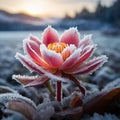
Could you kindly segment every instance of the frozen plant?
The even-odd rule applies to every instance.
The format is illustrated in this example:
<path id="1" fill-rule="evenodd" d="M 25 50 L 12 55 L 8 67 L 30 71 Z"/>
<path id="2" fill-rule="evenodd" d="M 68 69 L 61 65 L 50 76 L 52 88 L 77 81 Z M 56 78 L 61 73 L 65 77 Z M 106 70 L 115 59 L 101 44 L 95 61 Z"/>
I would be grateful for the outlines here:
<path id="1" fill-rule="evenodd" d="M 61 37 L 59 37 L 57 31 L 49 25 L 44 31 L 41 39 L 40 40 L 36 37 L 31 35 L 27 39 L 23 40 L 23 46 L 25 55 L 19 54 L 21 53 L 16 53 L 16 59 L 17 59 L 28 69 L 32 72 L 34 71 L 40 74 L 37 76 L 31 77 L 29 76 L 13 75 L 13 79 L 15 79 L 21 83 L 26 87 L 34 86 L 44 84 L 47 86 L 53 96 L 55 96 L 54 91 L 52 85 L 52 81 L 50 80 L 55 80 L 56 82 L 56 99 L 61 102 L 62 96 L 62 82 L 67 82 L 71 81 L 75 83 L 79 88 L 82 94 L 85 95 L 85 88 L 81 85 L 79 81 L 75 76 L 91 73 L 101 66 L 107 61 L 107 57 L 104 55 L 94 58 L 91 60 L 89 59 L 92 55 L 96 47 L 96 44 L 91 43 L 91 35 L 87 35 L 82 39 L 80 39 L 80 36 L 77 29 L 73 27 L 67 30 L 63 33 Z"/>

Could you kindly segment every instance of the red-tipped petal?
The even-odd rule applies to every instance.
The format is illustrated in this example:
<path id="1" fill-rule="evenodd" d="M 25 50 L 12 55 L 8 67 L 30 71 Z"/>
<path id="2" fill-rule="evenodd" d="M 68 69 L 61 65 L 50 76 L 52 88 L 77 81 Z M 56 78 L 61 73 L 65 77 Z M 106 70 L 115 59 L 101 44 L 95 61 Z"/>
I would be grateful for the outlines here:
<path id="1" fill-rule="evenodd" d="M 106 62 L 107 62 L 107 57 L 105 56 L 102 56 L 98 57 L 92 60 L 87 63 L 81 65 L 75 68 L 74 68 L 68 72 L 68 71 L 65 73 L 74 74 L 78 74 L 76 75 L 81 74 L 86 74 L 94 72 L 95 70 L 101 66 Z"/>
<path id="2" fill-rule="evenodd" d="M 29 59 L 28 60 L 27 56 L 24 56 L 19 53 L 16 53 L 16 57 L 15 55 L 16 59 L 17 59 L 29 70 L 32 72 L 33 71 L 35 71 L 41 74 L 43 74 L 49 78 L 56 81 L 59 80 L 65 82 L 66 82 L 70 81 L 59 76 L 53 74 L 44 70 L 44 69 L 37 65 Z"/>
<path id="3" fill-rule="evenodd" d="M 41 74 L 45 72 L 44 71 L 41 67 L 37 65 L 28 58 L 26 57 L 28 56 L 23 56 L 22 54 L 18 53 L 16 53 L 15 58 L 16 56 L 16 60 L 17 58 L 26 68 L 32 72 L 33 71 L 35 71 Z"/>
<path id="4" fill-rule="evenodd" d="M 80 42 L 79 47 L 82 47 L 83 48 L 91 44 L 91 40 L 92 36 L 91 34 L 89 35 L 84 36 L 84 37 Z"/>
<path id="5" fill-rule="evenodd" d="M 25 85 L 25 87 L 31 87 L 41 85 L 45 83 L 47 80 L 48 82 L 48 77 L 47 77 L 43 75 L 44 76 L 40 76 L 38 77 L 33 81 Z"/>
<path id="6" fill-rule="evenodd" d="M 40 46 L 41 54 L 43 58 L 51 67 L 56 68 L 61 66 L 63 62 L 63 61 L 62 57 L 60 53 L 56 53 L 55 51 L 48 50 L 45 45 L 42 45 Z"/>
<path id="7" fill-rule="evenodd" d="M 79 41 L 79 34 L 76 28 L 70 28 L 70 29 L 65 31 L 62 36 L 61 38 L 61 42 L 63 42 L 69 45 L 72 44 L 73 44 L 78 47 Z"/>
<path id="8" fill-rule="evenodd" d="M 32 49 L 40 56 L 41 55 L 40 50 L 40 45 L 39 45 L 35 42 L 28 39 L 25 39 L 23 42 L 23 46 L 25 53 L 27 53 L 26 44 L 26 43 L 29 44 Z"/>
<path id="9" fill-rule="evenodd" d="M 31 48 L 31 42 L 25 41 L 24 40 L 24 45 L 26 52 L 31 59 L 37 64 L 40 66 L 46 67 L 50 66 L 40 57 L 40 55 L 35 52 L 34 47 L 32 50 L 33 44 Z M 39 51 L 40 51 L 40 50 L 39 49 Z"/>
<path id="10" fill-rule="evenodd" d="M 70 66 L 73 66 L 78 59 L 79 53 L 80 55 L 81 49 L 79 48 L 73 52 L 74 53 L 70 55 L 64 62 L 61 68 L 63 70 L 70 68 L 72 67 Z"/>
<path id="11" fill-rule="evenodd" d="M 40 40 L 35 36 L 34 36 L 31 34 L 29 38 L 32 42 L 33 41 L 39 45 L 41 44 Z"/>
<path id="12" fill-rule="evenodd" d="M 43 39 L 43 42 L 46 46 L 51 43 L 56 42 L 60 41 L 59 40 L 57 33 L 57 31 L 50 26 L 48 26 L 44 31 L 42 41 Z"/>
<path id="13" fill-rule="evenodd" d="M 63 58 L 64 61 L 74 52 L 76 48 L 75 45 L 71 45 L 69 46 L 68 46 L 63 50 L 61 54 Z"/>
<path id="14" fill-rule="evenodd" d="M 26 85 L 30 83 L 38 78 L 38 76 L 27 76 L 23 75 L 25 76 L 19 75 L 14 75 L 13 74 L 12 79 L 14 79 L 24 85 Z"/>
<path id="15" fill-rule="evenodd" d="M 81 55 L 80 53 L 79 58 L 75 65 L 77 65 L 77 66 L 84 62 L 86 60 L 91 56 L 92 56 L 93 53 L 96 47 L 95 45 L 90 45 L 92 46 L 89 46 L 82 50 Z"/>

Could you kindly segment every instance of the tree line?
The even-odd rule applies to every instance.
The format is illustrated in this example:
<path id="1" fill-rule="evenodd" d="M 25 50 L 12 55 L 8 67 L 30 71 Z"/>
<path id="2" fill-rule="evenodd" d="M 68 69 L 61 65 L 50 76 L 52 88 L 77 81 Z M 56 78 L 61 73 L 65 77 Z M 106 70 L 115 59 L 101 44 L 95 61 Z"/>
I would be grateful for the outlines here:
<path id="1" fill-rule="evenodd" d="M 76 13 L 74 18 L 73 18 L 68 15 L 65 16 L 66 21 L 67 20 L 70 19 L 86 19 L 93 20 L 91 19 L 98 20 L 99 20 L 103 22 L 108 22 L 114 24 L 120 24 L 120 10 L 119 12 L 120 8 L 120 0 L 116 0 L 118 1 L 115 1 L 113 5 L 109 7 L 103 6 L 102 6 L 100 2 L 98 4 L 94 13 L 90 13 L 87 8 L 85 8 L 80 12 Z"/>

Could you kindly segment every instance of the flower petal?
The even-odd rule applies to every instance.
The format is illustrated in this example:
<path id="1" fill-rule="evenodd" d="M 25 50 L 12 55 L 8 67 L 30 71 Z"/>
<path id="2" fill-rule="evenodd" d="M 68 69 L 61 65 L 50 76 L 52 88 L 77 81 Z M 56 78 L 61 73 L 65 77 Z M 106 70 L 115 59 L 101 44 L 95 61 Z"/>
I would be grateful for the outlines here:
<path id="1" fill-rule="evenodd" d="M 83 48 L 91 44 L 91 42 L 92 34 L 88 35 L 83 36 L 85 37 L 80 41 L 79 47 Z"/>
<path id="2" fill-rule="evenodd" d="M 31 48 L 34 47 L 33 45 L 34 44 L 27 40 L 24 40 L 24 47 L 28 56 L 37 64 L 40 66 L 42 66 L 46 68 L 47 67 L 49 67 L 49 65 L 41 58 L 39 54 L 36 53 L 36 51 L 34 51 L 34 48 L 33 49 Z M 40 51 L 39 48 L 38 50 Z M 32 47 L 31 47 L 31 46 L 32 46 Z"/>
<path id="3" fill-rule="evenodd" d="M 44 44 L 47 46 L 49 44 L 54 42 L 58 42 L 59 38 L 58 37 L 57 31 L 50 26 L 48 26 L 44 31 L 42 39 Z"/>
<path id="4" fill-rule="evenodd" d="M 30 34 L 29 39 L 39 45 L 41 44 L 41 40 L 40 42 L 39 38 L 36 38 L 38 37 L 31 35 L 33 34 Z"/>
<path id="5" fill-rule="evenodd" d="M 45 72 L 44 71 L 43 68 L 42 68 L 30 60 L 27 56 L 23 56 L 22 54 L 18 53 L 17 52 L 15 56 L 17 60 L 18 59 L 26 68 L 32 72 L 35 71 L 41 74 Z"/>
<path id="6" fill-rule="evenodd" d="M 79 41 L 79 34 L 77 28 L 70 28 L 70 29 L 65 31 L 62 36 L 61 38 L 61 42 L 63 42 L 69 45 L 72 44 L 73 44 L 78 47 Z"/>
<path id="7" fill-rule="evenodd" d="M 28 69 L 32 72 L 33 71 L 35 71 L 41 74 L 45 73 L 44 74 L 44 75 L 53 80 L 58 81 L 59 80 L 63 82 L 69 82 L 69 80 L 61 77 L 53 74 L 49 72 L 46 71 L 39 66 L 37 65 L 33 62 L 28 59 L 27 56 L 24 56 L 19 53 L 16 53 L 16 57 L 15 55 L 16 59 L 17 59 Z"/>
<path id="8" fill-rule="evenodd" d="M 26 84 L 30 83 L 38 78 L 38 76 L 29 76 L 23 75 L 25 76 L 19 75 L 14 75 L 13 74 L 12 79 L 14 79 L 18 82 L 24 85 L 28 85 Z"/>
<path id="9" fill-rule="evenodd" d="M 63 58 L 64 61 L 73 53 L 76 48 L 75 45 L 71 45 L 69 46 L 68 46 L 63 50 L 61 54 Z"/>
<path id="10" fill-rule="evenodd" d="M 61 66 L 63 62 L 63 61 L 62 57 L 60 53 L 56 53 L 55 51 L 48 50 L 45 45 L 41 44 L 43 45 L 40 46 L 41 54 L 43 58 L 51 67 L 56 68 Z"/>
<path id="11" fill-rule="evenodd" d="M 48 82 L 48 77 L 47 77 L 43 75 L 44 76 L 40 76 L 38 77 L 33 81 L 25 85 L 25 87 L 31 87 L 41 85 L 45 83 L 47 80 Z"/>
<path id="12" fill-rule="evenodd" d="M 78 74 L 76 75 L 81 74 L 79 75 L 83 74 L 86 74 L 94 72 L 95 70 L 101 66 L 106 62 L 107 62 L 107 57 L 105 55 L 101 55 L 103 56 L 100 56 L 96 58 L 95 58 L 87 63 L 81 65 L 76 68 L 71 69 L 73 70 L 67 71 L 65 72 L 68 74 Z"/>
<path id="13" fill-rule="evenodd" d="M 90 45 L 88 46 L 84 49 L 83 49 L 78 57 L 79 57 L 79 58 L 74 65 L 78 66 L 79 65 L 89 58 L 91 56 L 92 56 L 93 53 L 96 47 L 96 45 Z M 72 67 L 72 66 L 71 65 L 71 67 Z"/>
<path id="14" fill-rule="evenodd" d="M 81 48 L 79 48 L 73 52 L 74 53 L 70 55 L 64 62 L 61 68 L 61 70 L 64 70 L 69 68 L 75 64 L 75 61 L 77 61 L 79 57 L 78 57 L 81 51 Z"/>
<path id="15" fill-rule="evenodd" d="M 28 43 L 33 50 L 39 55 L 41 55 L 39 48 L 41 46 L 39 45 L 35 42 L 30 40 L 31 39 L 26 39 L 24 40 L 23 41 L 23 48 L 25 53 L 27 53 L 26 47 L 26 43 Z"/>

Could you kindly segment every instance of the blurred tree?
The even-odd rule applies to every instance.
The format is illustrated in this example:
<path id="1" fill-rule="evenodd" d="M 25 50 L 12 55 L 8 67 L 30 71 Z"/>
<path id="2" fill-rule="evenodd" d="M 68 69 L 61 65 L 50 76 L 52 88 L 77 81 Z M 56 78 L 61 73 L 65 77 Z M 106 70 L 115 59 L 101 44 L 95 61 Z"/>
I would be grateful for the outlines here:
<path id="1" fill-rule="evenodd" d="M 100 2 L 98 3 L 95 13 L 95 17 L 102 21 L 113 23 L 119 22 L 120 20 L 120 11 L 119 13 L 120 5 L 120 0 L 116 0 L 114 4 L 110 7 L 108 7 L 102 6 Z"/>

